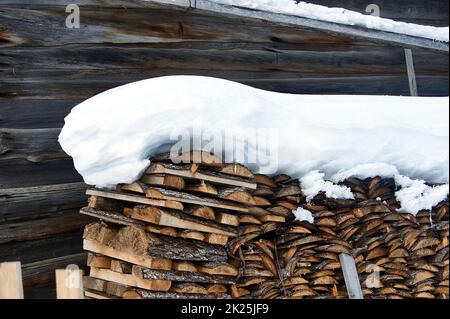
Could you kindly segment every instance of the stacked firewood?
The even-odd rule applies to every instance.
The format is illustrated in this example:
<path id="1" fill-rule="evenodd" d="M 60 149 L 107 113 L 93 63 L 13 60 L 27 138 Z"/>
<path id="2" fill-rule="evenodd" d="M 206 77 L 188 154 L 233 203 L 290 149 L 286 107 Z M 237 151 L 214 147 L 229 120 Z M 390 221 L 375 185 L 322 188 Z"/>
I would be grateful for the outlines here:
<path id="1" fill-rule="evenodd" d="M 251 191 L 258 189 L 253 174 L 247 167 L 237 164 L 224 164 L 216 157 L 204 152 L 190 152 L 173 159 L 166 154 L 152 158 L 152 163 L 140 180 L 131 184 L 121 184 L 115 190 L 89 189 L 89 206 L 81 209 L 81 213 L 97 218 L 99 222 L 88 225 L 84 233 L 84 249 L 90 252 L 88 261 L 90 276 L 86 278 L 86 296 L 97 298 L 229 298 L 233 292 L 232 288 L 239 274 L 239 262 L 228 256 L 227 247 L 245 226 L 249 231 L 276 228 L 276 223 L 285 223 L 285 218 L 261 207 L 272 208 L 272 204 L 262 197 L 252 196 Z"/>
<path id="2" fill-rule="evenodd" d="M 363 180 L 352 177 L 343 183 L 351 188 L 355 196 L 356 201 L 327 199 L 322 195 L 317 195 L 312 204 L 303 206 L 315 212 L 315 225 L 331 234 L 335 233 L 337 237 L 349 244 L 351 248 L 351 253 L 355 258 L 365 298 L 388 298 L 392 299 L 409 298 L 448 298 L 449 294 L 448 278 L 449 266 L 449 252 L 448 248 L 449 226 L 448 200 L 441 203 L 429 211 L 419 212 L 416 216 L 398 211 L 399 206 L 395 196 L 396 186 L 394 180 L 377 177 Z"/>
<path id="3" fill-rule="evenodd" d="M 354 256 L 365 298 L 448 298 L 448 245 L 449 229 L 448 200 L 428 211 L 419 212 L 416 216 L 398 211 L 399 205 L 395 198 L 396 186 L 394 179 L 373 178 L 365 180 L 350 178 L 343 182 L 354 194 L 355 200 L 327 198 L 322 192 L 308 203 L 302 194 L 299 181 L 282 174 L 274 177 L 256 174 L 241 164 L 224 164 L 215 156 L 208 153 L 193 151 L 174 158 L 166 154 L 154 157 L 151 164 L 139 181 L 120 185 L 115 190 L 89 189 L 89 206 L 82 209 L 81 213 L 97 218 L 98 222 L 86 226 L 84 234 L 84 248 L 89 252 L 88 263 L 90 274 L 85 280 L 86 296 L 90 298 L 265 298 L 348 298 L 340 258 L 341 253 Z M 300 207 L 313 213 L 314 223 L 295 221 L 294 211 Z"/>

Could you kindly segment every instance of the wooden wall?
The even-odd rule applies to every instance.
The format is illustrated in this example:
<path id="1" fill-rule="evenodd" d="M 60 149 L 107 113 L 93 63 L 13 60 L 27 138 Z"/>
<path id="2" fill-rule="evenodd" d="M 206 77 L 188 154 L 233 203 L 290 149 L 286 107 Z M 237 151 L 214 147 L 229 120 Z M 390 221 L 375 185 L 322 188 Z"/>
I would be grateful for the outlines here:
<path id="1" fill-rule="evenodd" d="M 219 17 L 200 12 L 160 8 L 140 1 L 52 0 L 0 0 L 0 260 L 21 260 L 24 265 L 25 292 L 27 297 L 51 295 L 51 290 L 36 287 L 52 287 L 53 270 L 71 263 L 82 264 L 85 257 L 81 252 L 81 229 L 88 220 L 76 212 L 86 201 L 82 179 L 74 169 L 72 161 L 58 146 L 57 137 L 67 115 L 71 108 L 81 101 L 105 90 L 129 82 L 157 76 L 177 74 L 194 74 L 221 77 L 265 89 L 291 93 L 356 94 L 408 94 L 408 83 L 402 49 L 305 30 L 296 30 L 277 25 L 231 17 Z M 448 95 L 448 55 L 414 50 L 420 95 Z M 81 5 L 81 29 L 65 29 L 65 4 L 74 2 Z M 430 19 L 443 20 L 431 14 Z"/>

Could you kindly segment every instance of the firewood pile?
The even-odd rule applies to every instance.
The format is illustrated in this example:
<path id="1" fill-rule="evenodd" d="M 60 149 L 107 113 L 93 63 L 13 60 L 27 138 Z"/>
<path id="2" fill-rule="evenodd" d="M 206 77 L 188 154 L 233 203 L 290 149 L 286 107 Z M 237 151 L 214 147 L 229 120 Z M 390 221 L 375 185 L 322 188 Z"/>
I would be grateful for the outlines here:
<path id="1" fill-rule="evenodd" d="M 322 193 L 307 203 L 298 182 L 286 175 L 271 177 L 255 173 L 241 164 L 224 164 L 215 155 L 194 151 L 171 159 L 167 153 L 151 158 L 152 163 L 140 180 L 131 184 L 121 184 L 114 190 L 88 189 L 89 206 L 81 209 L 81 213 L 97 218 L 97 222 L 87 225 L 84 232 L 84 248 L 88 253 L 89 276 L 85 278 L 85 294 L 87 298 L 165 299 L 186 298 L 348 298 L 339 255 L 348 254 L 354 256 L 365 298 L 448 298 L 448 243 L 449 231 L 448 199 L 429 211 L 419 212 L 417 216 L 396 212 L 399 207 L 395 197 L 395 180 L 377 178 L 365 180 L 351 178 L 343 182 L 354 192 L 355 200 L 329 199 Z M 296 221 L 293 213 L 299 206 L 314 213 L 314 224 Z"/>

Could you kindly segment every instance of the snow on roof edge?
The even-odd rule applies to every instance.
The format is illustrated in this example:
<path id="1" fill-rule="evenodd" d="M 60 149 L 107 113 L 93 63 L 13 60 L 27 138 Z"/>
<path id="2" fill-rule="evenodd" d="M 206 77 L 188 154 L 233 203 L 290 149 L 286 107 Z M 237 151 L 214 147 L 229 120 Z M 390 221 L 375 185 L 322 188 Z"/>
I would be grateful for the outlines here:
<path id="1" fill-rule="evenodd" d="M 274 2 L 270 0 L 262 0 L 263 5 L 259 6 L 255 0 L 250 1 L 242 0 L 146 0 L 144 1 L 179 6 L 189 8 L 259 19 L 277 23 L 290 24 L 295 26 L 311 28 L 324 31 L 371 39 L 375 41 L 385 42 L 406 47 L 417 47 L 449 53 L 449 37 L 448 35 L 449 27 L 443 28 L 401 22 L 358 13 L 353 11 L 337 8 L 332 8 L 306 3 L 304 4 L 323 10 L 341 10 L 345 13 L 338 21 L 331 21 L 325 17 L 321 21 L 318 16 L 308 16 L 304 13 L 300 12 L 287 12 L 287 10 L 280 10 L 279 6 L 270 11 L 264 3 Z M 393 24 L 391 29 L 381 28 L 376 28 L 376 21 L 383 26 L 383 23 Z M 345 23 L 345 14 L 349 15 L 358 19 L 353 18 Z M 406 32 L 407 26 L 420 32 Z M 363 21 L 363 18 L 367 23 L 364 25 L 355 20 Z M 291 0 L 280 0 L 284 3 Z M 436 37 L 437 33 L 441 35 Z M 297 4 L 292 0 L 293 4 Z M 404 33 L 400 32 L 403 29 Z"/>

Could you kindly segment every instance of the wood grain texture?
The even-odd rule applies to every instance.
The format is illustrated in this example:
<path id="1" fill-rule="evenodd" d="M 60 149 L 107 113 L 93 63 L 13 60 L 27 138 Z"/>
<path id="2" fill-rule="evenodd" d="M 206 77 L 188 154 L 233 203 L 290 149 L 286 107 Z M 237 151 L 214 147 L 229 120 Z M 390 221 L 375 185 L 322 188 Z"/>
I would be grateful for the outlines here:
<path id="1" fill-rule="evenodd" d="M 86 203 L 85 186 L 57 142 L 57 135 L 72 107 L 84 100 L 105 90 L 131 82 L 159 76 L 183 74 L 212 76 L 232 80 L 266 90 L 302 94 L 346 94 L 409 95 L 408 78 L 402 49 L 368 42 L 363 40 L 254 20 L 158 5 L 139 0 L 76 0 L 82 11 L 81 28 L 77 30 L 65 29 L 65 6 L 74 1 L 66 0 L 0 0 L 0 225 L 6 244 L 0 244 L 0 260 L 19 260 L 30 265 L 28 278 L 30 295 L 35 297 L 34 287 L 43 286 L 46 293 L 54 291 L 54 266 L 63 267 L 66 262 L 77 262 L 74 256 L 81 251 L 76 211 Z M 435 25 L 448 25 L 448 2 L 437 0 L 402 0 L 398 1 L 380 0 L 381 16 L 404 21 Z M 417 84 L 421 96 L 448 96 L 448 55 L 413 50 Z M 314 3 L 342 7 L 363 12 L 367 5 L 363 0 L 310 0 Z M 23 228 L 38 230 L 34 235 L 19 230 Z M 17 238 L 28 240 L 11 242 Z"/>
<path id="2" fill-rule="evenodd" d="M 65 184 L 59 184 L 43 186 L 0 189 L 0 220 L 5 222 L 24 219 L 41 215 L 69 210 L 76 210 L 83 206 L 87 200 L 87 196 L 85 195 L 86 185 L 83 183 L 69 183 Z"/>
<path id="3" fill-rule="evenodd" d="M 57 140 L 60 130 L 61 129 L 35 129 L 31 130 L 13 129 L 0 129 L 0 160 L 5 159 L 26 159 L 33 162 L 38 162 L 46 159 L 63 158 L 69 157 L 63 151 Z"/>
<path id="4" fill-rule="evenodd" d="M 3 244 L 0 245 L 0 260 L 5 261 L 19 261 L 23 264 L 28 264 L 42 260 L 69 255 L 78 253 L 82 251 L 82 232 L 76 232 L 72 233 L 65 233 L 60 235 L 56 235 L 46 238 L 28 241 Z"/>
<path id="5" fill-rule="evenodd" d="M 58 269 L 55 271 L 56 283 L 57 299 L 84 299 L 83 282 L 83 274 L 82 270 L 77 269 L 73 270 L 63 269 Z"/>
<path id="6" fill-rule="evenodd" d="M 22 268 L 23 270 L 23 277 L 25 293 L 29 289 L 45 286 L 55 282 L 55 269 L 65 269 L 69 265 L 78 265 L 82 269 L 85 267 L 86 263 L 87 254 L 80 251 L 79 253 L 70 255 L 57 257 L 46 259 L 31 263 L 27 264 L 23 264 Z"/>
<path id="7" fill-rule="evenodd" d="M 52 160 L 39 162 L 31 162 L 24 159 L 13 159 L 9 160 L 0 160 L 0 188 L 18 188 L 40 186 L 70 183 L 78 183 L 83 181 L 82 177 L 74 168 L 73 160 L 71 159 Z"/>
<path id="8" fill-rule="evenodd" d="M 19 262 L 7 262 L 5 263 L 0 263 L 0 283 L 1 281 L 0 290 L 0 299 L 23 299 L 24 295 L 23 291 L 21 263 Z"/>
<path id="9" fill-rule="evenodd" d="M 12 223 L 0 224 L 0 244 L 18 241 L 25 241 L 45 238 L 60 234 L 69 233 L 79 231 L 88 223 L 93 220 L 91 218 L 81 215 L 76 212 L 68 213 L 55 214 L 50 217 L 34 220 L 28 220 Z"/>

